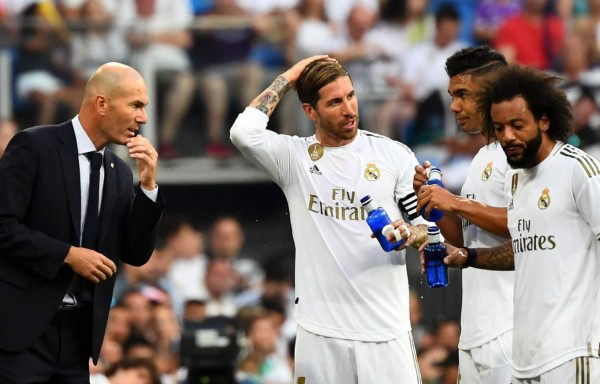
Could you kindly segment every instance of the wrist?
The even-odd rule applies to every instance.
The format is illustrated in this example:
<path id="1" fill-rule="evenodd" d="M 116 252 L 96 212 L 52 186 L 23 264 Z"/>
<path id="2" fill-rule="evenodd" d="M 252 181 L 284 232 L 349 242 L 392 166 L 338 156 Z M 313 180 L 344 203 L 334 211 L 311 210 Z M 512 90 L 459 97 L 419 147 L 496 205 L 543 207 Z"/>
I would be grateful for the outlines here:
<path id="1" fill-rule="evenodd" d="M 460 267 L 463 269 L 471 267 L 476 267 L 477 265 L 477 252 L 475 248 L 464 248 L 467 252 L 466 262 Z"/>

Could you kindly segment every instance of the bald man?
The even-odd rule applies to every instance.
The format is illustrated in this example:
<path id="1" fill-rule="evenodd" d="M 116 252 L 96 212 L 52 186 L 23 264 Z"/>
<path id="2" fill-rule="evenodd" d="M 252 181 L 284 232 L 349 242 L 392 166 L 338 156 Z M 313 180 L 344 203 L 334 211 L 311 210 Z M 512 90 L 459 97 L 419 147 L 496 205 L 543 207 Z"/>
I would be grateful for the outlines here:
<path id="1" fill-rule="evenodd" d="M 117 63 L 106 63 L 89 78 L 79 115 L 62 124 L 30 128 L 16 134 L 10 142 L 0 162 L 0 339 L 0 383 L 89 383 L 89 358 L 97 362 L 106 325 L 119 261 L 138 266 L 145 264 L 149 259 L 155 244 L 157 226 L 165 203 L 156 183 L 157 153 L 148 140 L 136 134 L 147 118 L 145 110 L 148 100 L 145 81 L 133 68 Z M 129 166 L 106 147 L 110 143 L 127 146 L 129 155 L 136 163 L 140 183 L 134 188 L 132 171 Z"/>

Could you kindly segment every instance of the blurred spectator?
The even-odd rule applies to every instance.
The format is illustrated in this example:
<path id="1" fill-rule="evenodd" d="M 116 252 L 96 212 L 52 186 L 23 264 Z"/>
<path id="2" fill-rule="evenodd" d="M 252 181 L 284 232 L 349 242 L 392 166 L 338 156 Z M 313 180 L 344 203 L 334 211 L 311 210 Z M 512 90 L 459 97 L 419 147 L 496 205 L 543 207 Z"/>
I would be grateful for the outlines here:
<path id="1" fill-rule="evenodd" d="M 176 384 L 179 365 L 179 351 L 180 335 L 181 331 L 179 323 L 172 308 L 168 305 L 156 305 L 153 310 L 153 326 L 156 336 L 154 360 L 162 378 L 162 384 Z"/>
<path id="2" fill-rule="evenodd" d="M 509 17 L 513 16 L 521 11 L 521 0 L 481 0 L 477 6 L 473 28 L 473 33 L 478 42 L 482 44 L 492 44 L 496 37 L 500 25 Z"/>
<path id="3" fill-rule="evenodd" d="M 351 11 L 354 7 L 359 6 L 366 10 L 370 13 L 375 14 L 379 13 L 379 0 L 325 0 L 325 11 L 327 19 L 340 26 L 344 24 L 348 18 Z"/>
<path id="4" fill-rule="evenodd" d="M 115 27 L 113 21 L 114 15 L 110 13 L 105 4 L 106 0 L 86 0 L 80 7 L 77 22 L 77 29 L 71 38 L 71 63 L 74 69 L 81 72 L 81 77 L 85 79 L 91 76 L 96 69 L 102 64 L 113 61 L 117 62 L 128 63 L 129 55 L 129 48 L 125 41 L 125 37 L 121 30 Z"/>
<path id="5" fill-rule="evenodd" d="M 210 234 L 210 255 L 211 259 L 227 260 L 232 265 L 234 270 L 235 282 L 233 288 L 233 293 L 238 293 L 251 287 L 258 287 L 264 278 L 264 273 L 258 262 L 242 255 L 242 250 L 245 240 L 245 236 L 241 224 L 235 217 L 229 216 L 225 216 L 218 219 L 213 223 Z"/>
<path id="6" fill-rule="evenodd" d="M 129 341 L 140 338 L 140 337 L 146 340 L 154 340 L 155 336 L 152 330 L 151 324 L 152 318 L 152 307 L 149 299 L 138 289 L 131 289 L 123 293 L 120 302 L 128 311 L 132 331 L 128 339 Z"/>
<path id="7" fill-rule="evenodd" d="M 458 14 L 451 4 L 441 7 L 436 14 L 436 31 L 433 41 L 426 41 L 414 46 L 410 54 L 405 56 L 401 81 L 400 98 L 392 100 L 382 107 L 382 114 L 379 118 L 380 124 L 394 126 L 399 125 L 402 132 L 399 136 L 401 141 L 410 146 L 428 145 L 434 143 L 448 135 L 449 127 L 455 127 L 454 123 L 450 124 L 446 120 L 447 75 L 444 69 L 444 65 L 446 58 L 467 45 L 457 39 L 460 22 Z M 399 116 L 388 112 L 396 108 L 405 110 L 405 114 Z M 400 117 L 406 120 L 387 122 L 383 121 L 384 116 L 394 119 Z M 390 131 L 390 137 L 396 138 L 396 134 Z"/>
<path id="8" fill-rule="evenodd" d="M 0 158 L 1 158 L 9 142 L 12 138 L 18 131 L 19 129 L 16 123 L 13 120 L 8 119 L 4 120 L 0 120 Z"/>
<path id="9" fill-rule="evenodd" d="M 57 110 L 61 106 L 67 109 L 65 115 L 75 115 L 80 107 L 83 94 L 83 84 L 78 82 L 68 60 L 67 41 L 69 33 L 52 2 L 43 2 L 28 6 L 21 15 L 20 23 L 22 28 L 17 49 L 15 66 L 16 72 L 16 91 L 18 103 L 33 103 L 38 110 L 34 114 L 37 119 L 34 124 L 44 125 L 58 122 Z"/>
<path id="10" fill-rule="evenodd" d="M 122 273 L 119 274 L 115 283 L 114 297 L 118 300 L 125 291 L 132 289 L 137 289 L 149 299 L 153 301 L 161 302 L 170 301 L 171 289 L 171 281 L 166 277 L 169 271 L 174 258 L 173 251 L 162 243 L 158 243 L 150 259 L 145 265 L 138 267 L 125 264 L 121 264 Z"/>
<path id="11" fill-rule="evenodd" d="M 443 346 L 435 345 L 431 347 L 421 351 L 417 355 L 417 360 L 421 375 L 422 384 L 441 384 L 441 382 L 443 371 L 441 364 L 449 355 L 449 353 Z"/>
<path id="12" fill-rule="evenodd" d="M 600 0 L 586 0 L 587 12 L 573 17 L 569 19 L 565 19 L 570 21 L 570 32 L 581 35 L 587 45 L 589 45 L 589 51 L 592 56 L 591 61 L 596 65 L 600 60 Z"/>
<path id="13" fill-rule="evenodd" d="M 121 344 L 122 344 L 131 336 L 132 330 L 130 315 L 130 310 L 126 307 L 122 305 L 113 306 L 110 311 L 105 334 L 105 340 L 113 340 Z"/>
<path id="14" fill-rule="evenodd" d="M 249 351 L 239 364 L 237 369 L 236 378 L 240 384 L 287 384 L 293 382 L 293 376 L 287 361 L 276 354 L 276 348 L 279 337 L 279 328 L 267 311 L 260 311 L 254 318 L 250 319 L 247 325 L 247 332 L 246 337 L 249 344 Z"/>
<path id="15" fill-rule="evenodd" d="M 297 325 L 293 315 L 295 307 L 295 291 L 293 285 L 293 269 L 288 267 L 285 262 L 285 258 L 280 255 L 277 255 L 266 262 L 264 267 L 265 273 L 265 277 L 260 287 L 255 287 L 244 291 L 236 296 L 236 302 L 241 311 L 245 308 L 249 307 L 254 308 L 263 308 L 270 311 L 276 319 L 279 324 L 280 331 L 280 339 L 278 345 L 278 352 L 283 358 L 287 355 L 286 351 L 289 341 L 296 336 Z"/>
<path id="16" fill-rule="evenodd" d="M 161 384 L 160 376 L 153 362 L 148 359 L 126 359 L 119 362 L 107 370 L 106 375 L 93 375 L 90 379 L 90 384 Z"/>
<path id="17" fill-rule="evenodd" d="M 159 155 L 165 159 L 174 158 L 177 154 L 174 142 L 177 131 L 189 109 L 195 89 L 195 83 L 188 51 L 192 44 L 192 36 L 188 29 L 193 18 L 190 0 L 125 0 L 119 10 L 118 15 L 119 24 L 128 30 L 127 38 L 132 50 L 131 64 L 140 71 L 147 83 L 149 96 L 158 98 L 161 94 L 157 76 L 165 74 L 170 75 L 160 114 L 154 112 L 158 101 L 148 104 L 147 112 L 150 117 L 146 126 L 147 132 L 141 132 L 148 136 L 152 134 L 160 136 L 158 148 Z M 152 128 L 155 120 L 160 122 L 159 129 Z"/>
<path id="18" fill-rule="evenodd" d="M 205 278 L 205 283 L 208 296 L 206 299 L 206 317 L 222 316 L 231 317 L 236 315 L 238 309 L 233 298 L 233 290 L 235 273 L 231 265 L 229 260 L 223 259 L 213 259 L 208 265 Z"/>
<path id="19" fill-rule="evenodd" d="M 430 13 L 434 14 L 438 13 L 441 8 L 450 6 L 454 8 L 457 12 L 461 21 L 458 34 L 458 39 L 468 44 L 473 44 L 475 41 L 473 33 L 473 23 L 477 6 L 481 0 L 428 0 L 429 5 L 428 8 Z"/>
<path id="20" fill-rule="evenodd" d="M 592 67 L 591 63 L 592 57 L 591 52 L 593 48 L 586 44 L 585 37 L 577 33 L 572 33 L 566 36 L 561 47 L 560 61 L 562 65 L 562 71 L 560 75 L 563 79 L 559 85 L 564 90 L 573 108 L 574 123 L 572 135 L 569 139 L 569 143 L 577 147 L 585 149 L 592 145 L 600 144 L 600 68 Z"/>
<path id="21" fill-rule="evenodd" d="M 386 51 L 392 61 L 392 69 L 395 65 L 397 71 L 394 75 L 388 74 L 387 81 L 389 86 L 395 88 L 394 95 L 388 95 L 388 99 L 377 109 L 372 122 L 374 131 L 387 137 L 393 138 L 397 137 L 394 127 L 398 124 L 402 125 L 414 117 L 415 109 L 414 103 L 405 103 L 401 92 L 405 58 L 417 44 L 432 41 L 435 34 L 435 21 L 433 16 L 426 12 L 427 6 L 427 0 L 402 0 L 400 1 L 388 1 L 383 6 L 380 20 L 368 34 L 367 41 L 379 41 Z"/>
<path id="22" fill-rule="evenodd" d="M 418 294 L 414 289 L 411 289 L 409 299 L 409 310 L 412 332 L 415 348 L 417 352 L 423 349 L 429 348 L 433 344 L 434 340 L 433 337 L 423 324 L 422 321 L 422 314 L 421 299 Z"/>
<path id="23" fill-rule="evenodd" d="M 99 374 L 103 373 L 110 367 L 122 360 L 124 356 L 122 344 L 112 339 L 105 339 L 101 347 L 100 353 L 97 365 L 93 364 L 91 358 L 90 361 L 89 367 L 90 369 L 90 375 Z"/>
<path id="24" fill-rule="evenodd" d="M 184 303 L 183 321 L 184 325 L 186 322 L 195 323 L 199 323 L 205 320 L 207 316 L 206 313 L 206 303 L 204 300 L 194 299 L 189 299 Z"/>
<path id="25" fill-rule="evenodd" d="M 161 234 L 165 239 L 166 246 L 174 254 L 175 258 L 167 274 L 174 309 L 178 317 L 182 319 L 183 308 L 184 302 L 189 299 L 201 299 L 207 296 L 206 290 L 203 282 L 206 270 L 207 262 L 207 257 L 204 252 L 204 235 L 188 220 L 177 218 L 165 218 L 161 224 Z"/>
<path id="26" fill-rule="evenodd" d="M 549 0 L 523 0 L 522 11 L 504 21 L 497 33 L 493 44 L 497 51 L 504 55 L 508 62 L 513 62 L 523 65 L 532 66 L 544 70 L 554 68 L 554 57 L 558 54 L 565 31 L 562 21 L 554 15 L 545 13 Z"/>
<path id="27" fill-rule="evenodd" d="M 215 21 L 210 29 L 194 31 L 194 43 L 191 53 L 194 66 L 197 72 L 201 91 L 206 109 L 206 122 L 208 142 L 206 146 L 206 155 L 214 158 L 225 159 L 233 157 L 236 153 L 229 143 L 224 134 L 228 126 L 229 108 L 233 102 L 241 109 L 250 103 L 256 94 L 260 93 L 263 83 L 263 72 L 260 65 L 250 60 L 250 56 L 257 34 L 254 18 L 234 0 L 214 0 L 214 8 L 204 17 Z M 219 20 L 231 20 L 223 27 Z"/>

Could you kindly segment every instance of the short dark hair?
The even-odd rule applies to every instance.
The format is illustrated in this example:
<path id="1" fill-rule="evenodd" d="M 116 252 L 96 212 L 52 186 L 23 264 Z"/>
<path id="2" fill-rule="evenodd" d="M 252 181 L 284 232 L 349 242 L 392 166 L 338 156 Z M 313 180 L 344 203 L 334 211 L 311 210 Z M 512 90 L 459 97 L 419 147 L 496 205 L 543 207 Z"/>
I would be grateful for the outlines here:
<path id="1" fill-rule="evenodd" d="M 306 66 L 300 75 L 296 83 L 296 88 L 299 98 L 302 103 L 307 103 L 314 108 L 319 100 L 319 93 L 320 89 L 341 77 L 350 77 L 345 67 L 337 61 L 325 59 L 320 59 L 312 62 Z"/>
<path id="2" fill-rule="evenodd" d="M 460 23 L 460 16 L 454 5 L 450 3 L 443 3 L 438 9 L 435 13 L 435 23 L 438 24 L 443 20 L 452 20 Z"/>
<path id="3" fill-rule="evenodd" d="M 523 97 L 534 118 L 538 121 L 544 116 L 548 118 L 550 125 L 547 133 L 551 139 L 566 142 L 572 132 L 573 120 L 571 105 L 564 91 L 557 87 L 560 78 L 532 68 L 512 64 L 495 72 L 486 85 L 479 100 L 479 107 L 482 113 L 485 131 L 487 138 L 490 142 L 495 140 L 495 129 L 491 119 L 491 105 L 510 100 L 518 96 Z"/>
<path id="4" fill-rule="evenodd" d="M 469 74 L 475 77 L 483 75 L 502 67 L 506 66 L 507 62 L 504 56 L 487 45 L 464 48 L 456 52 L 446 60 L 445 68 L 447 73 L 450 78 L 462 74 Z"/>
<path id="5" fill-rule="evenodd" d="M 110 378 L 120 370 L 124 370 L 139 369 L 139 368 L 146 369 L 149 374 L 151 384 L 160 384 L 160 374 L 155 364 L 152 360 L 145 358 L 126 358 L 117 362 L 106 370 L 105 375 Z"/>

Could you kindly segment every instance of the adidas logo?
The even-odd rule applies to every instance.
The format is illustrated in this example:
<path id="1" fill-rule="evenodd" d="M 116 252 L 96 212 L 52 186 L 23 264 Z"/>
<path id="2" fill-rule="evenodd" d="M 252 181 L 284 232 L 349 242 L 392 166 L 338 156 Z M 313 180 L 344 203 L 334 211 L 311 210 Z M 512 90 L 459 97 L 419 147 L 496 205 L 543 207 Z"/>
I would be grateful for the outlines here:
<path id="1" fill-rule="evenodd" d="M 313 165 L 313 166 L 309 168 L 310 173 L 312 173 L 318 175 L 322 175 L 322 173 L 317 166 L 318 165 Z"/>

